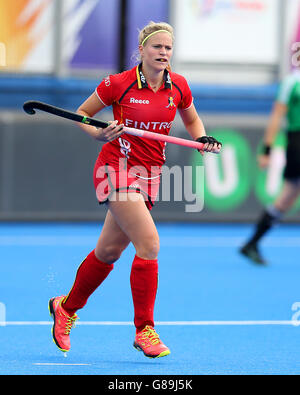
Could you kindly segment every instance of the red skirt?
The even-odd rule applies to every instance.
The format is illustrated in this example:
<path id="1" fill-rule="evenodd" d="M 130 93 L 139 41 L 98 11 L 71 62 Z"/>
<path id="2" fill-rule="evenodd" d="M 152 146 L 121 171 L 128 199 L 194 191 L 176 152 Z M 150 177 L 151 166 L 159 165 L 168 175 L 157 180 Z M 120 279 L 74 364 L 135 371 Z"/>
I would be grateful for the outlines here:
<path id="1" fill-rule="evenodd" d="M 136 166 L 127 170 L 126 160 L 121 159 L 119 165 L 117 166 L 106 163 L 104 158 L 100 154 L 95 164 L 94 171 L 94 182 L 97 198 L 100 204 L 105 203 L 110 200 L 115 196 L 114 192 L 125 192 L 129 193 L 131 192 L 140 193 L 143 195 L 147 208 L 151 210 L 158 195 L 160 182 L 160 175 L 151 175 L 151 177 Z"/>

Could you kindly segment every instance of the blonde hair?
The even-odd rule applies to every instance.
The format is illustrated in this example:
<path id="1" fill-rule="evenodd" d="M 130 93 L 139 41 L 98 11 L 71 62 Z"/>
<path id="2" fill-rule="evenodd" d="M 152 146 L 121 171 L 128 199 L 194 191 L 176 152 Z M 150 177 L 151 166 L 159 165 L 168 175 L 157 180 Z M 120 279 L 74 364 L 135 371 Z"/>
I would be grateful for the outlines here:
<path id="1" fill-rule="evenodd" d="M 169 24 L 165 22 L 156 22 L 150 21 L 142 30 L 138 30 L 139 32 L 138 39 L 139 45 L 143 45 L 143 43 L 145 44 L 150 35 L 154 34 L 156 32 L 160 31 L 164 31 L 168 32 L 171 36 L 173 43 L 175 38 L 174 36 L 173 27 Z M 138 49 L 136 49 L 133 54 L 131 58 L 131 59 L 135 61 L 140 62 L 141 60 L 140 54 Z"/>
<path id="2" fill-rule="evenodd" d="M 171 36 L 173 42 L 174 40 L 174 36 L 173 29 L 171 25 L 165 22 L 157 22 L 150 21 L 143 29 L 139 31 L 139 35 L 138 37 L 139 41 L 139 45 L 143 45 L 149 36 L 154 34 L 156 32 L 161 31 L 165 31 L 169 33 Z"/>

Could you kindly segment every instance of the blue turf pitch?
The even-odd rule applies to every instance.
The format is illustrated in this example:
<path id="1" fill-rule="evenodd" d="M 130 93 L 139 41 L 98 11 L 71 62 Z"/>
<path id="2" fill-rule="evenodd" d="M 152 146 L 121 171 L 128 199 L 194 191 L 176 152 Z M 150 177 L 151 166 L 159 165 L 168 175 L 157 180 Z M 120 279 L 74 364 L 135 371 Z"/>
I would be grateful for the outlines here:
<path id="1" fill-rule="evenodd" d="M 159 224 L 158 229 L 161 240 L 161 249 L 159 257 L 159 287 L 155 312 L 158 333 L 171 350 L 171 356 L 154 360 L 146 358 L 132 347 L 134 329 L 132 325 L 133 313 L 129 279 L 131 263 L 134 255 L 133 247 L 129 246 L 106 281 L 91 297 L 85 308 L 78 312 L 81 323 L 71 333 L 72 348 L 66 359 L 56 348 L 51 338 L 51 319 L 48 313 L 47 302 L 50 297 L 67 293 L 73 282 L 76 270 L 82 259 L 93 249 L 101 228 L 101 224 L 4 224 L 0 225 L 1 262 L 0 267 L 0 337 L 0 374 L 35 374 L 166 375 L 239 374 L 299 374 L 299 351 L 300 329 L 297 312 L 300 308 L 299 276 L 300 225 L 283 225 L 273 230 L 262 242 L 262 251 L 270 264 L 266 267 L 255 266 L 239 255 L 238 248 L 252 230 L 251 225 Z"/>

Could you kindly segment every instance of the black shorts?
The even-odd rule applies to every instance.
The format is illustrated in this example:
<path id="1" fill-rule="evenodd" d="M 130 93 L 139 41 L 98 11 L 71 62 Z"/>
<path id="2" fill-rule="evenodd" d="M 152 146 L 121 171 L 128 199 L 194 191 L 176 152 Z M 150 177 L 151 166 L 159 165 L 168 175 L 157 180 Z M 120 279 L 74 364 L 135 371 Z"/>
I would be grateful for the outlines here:
<path id="1" fill-rule="evenodd" d="M 287 131 L 287 140 L 286 159 L 286 163 L 283 175 L 284 178 L 292 182 L 299 182 L 300 178 L 300 131 Z"/>

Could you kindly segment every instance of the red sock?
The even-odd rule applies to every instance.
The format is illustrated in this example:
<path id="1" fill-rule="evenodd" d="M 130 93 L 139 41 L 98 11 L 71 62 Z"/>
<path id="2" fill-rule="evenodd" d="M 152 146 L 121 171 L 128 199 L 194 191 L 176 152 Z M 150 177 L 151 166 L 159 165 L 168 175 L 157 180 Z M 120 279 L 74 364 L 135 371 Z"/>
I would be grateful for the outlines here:
<path id="1" fill-rule="evenodd" d="M 95 256 L 94 249 L 84 260 L 79 267 L 77 271 L 76 278 L 71 290 L 67 296 L 62 304 L 63 308 L 67 311 L 68 314 L 72 316 L 77 310 L 82 308 L 87 302 L 88 298 L 105 279 L 113 268 L 113 264 L 108 264 L 101 261 Z"/>
<path id="2" fill-rule="evenodd" d="M 154 326 L 154 320 L 153 316 L 154 312 L 154 307 L 157 289 L 158 279 L 158 264 L 157 259 L 153 260 L 145 260 L 135 255 L 131 271 L 130 279 L 134 308 L 134 322 L 137 332 L 143 330 L 146 325 Z"/>

